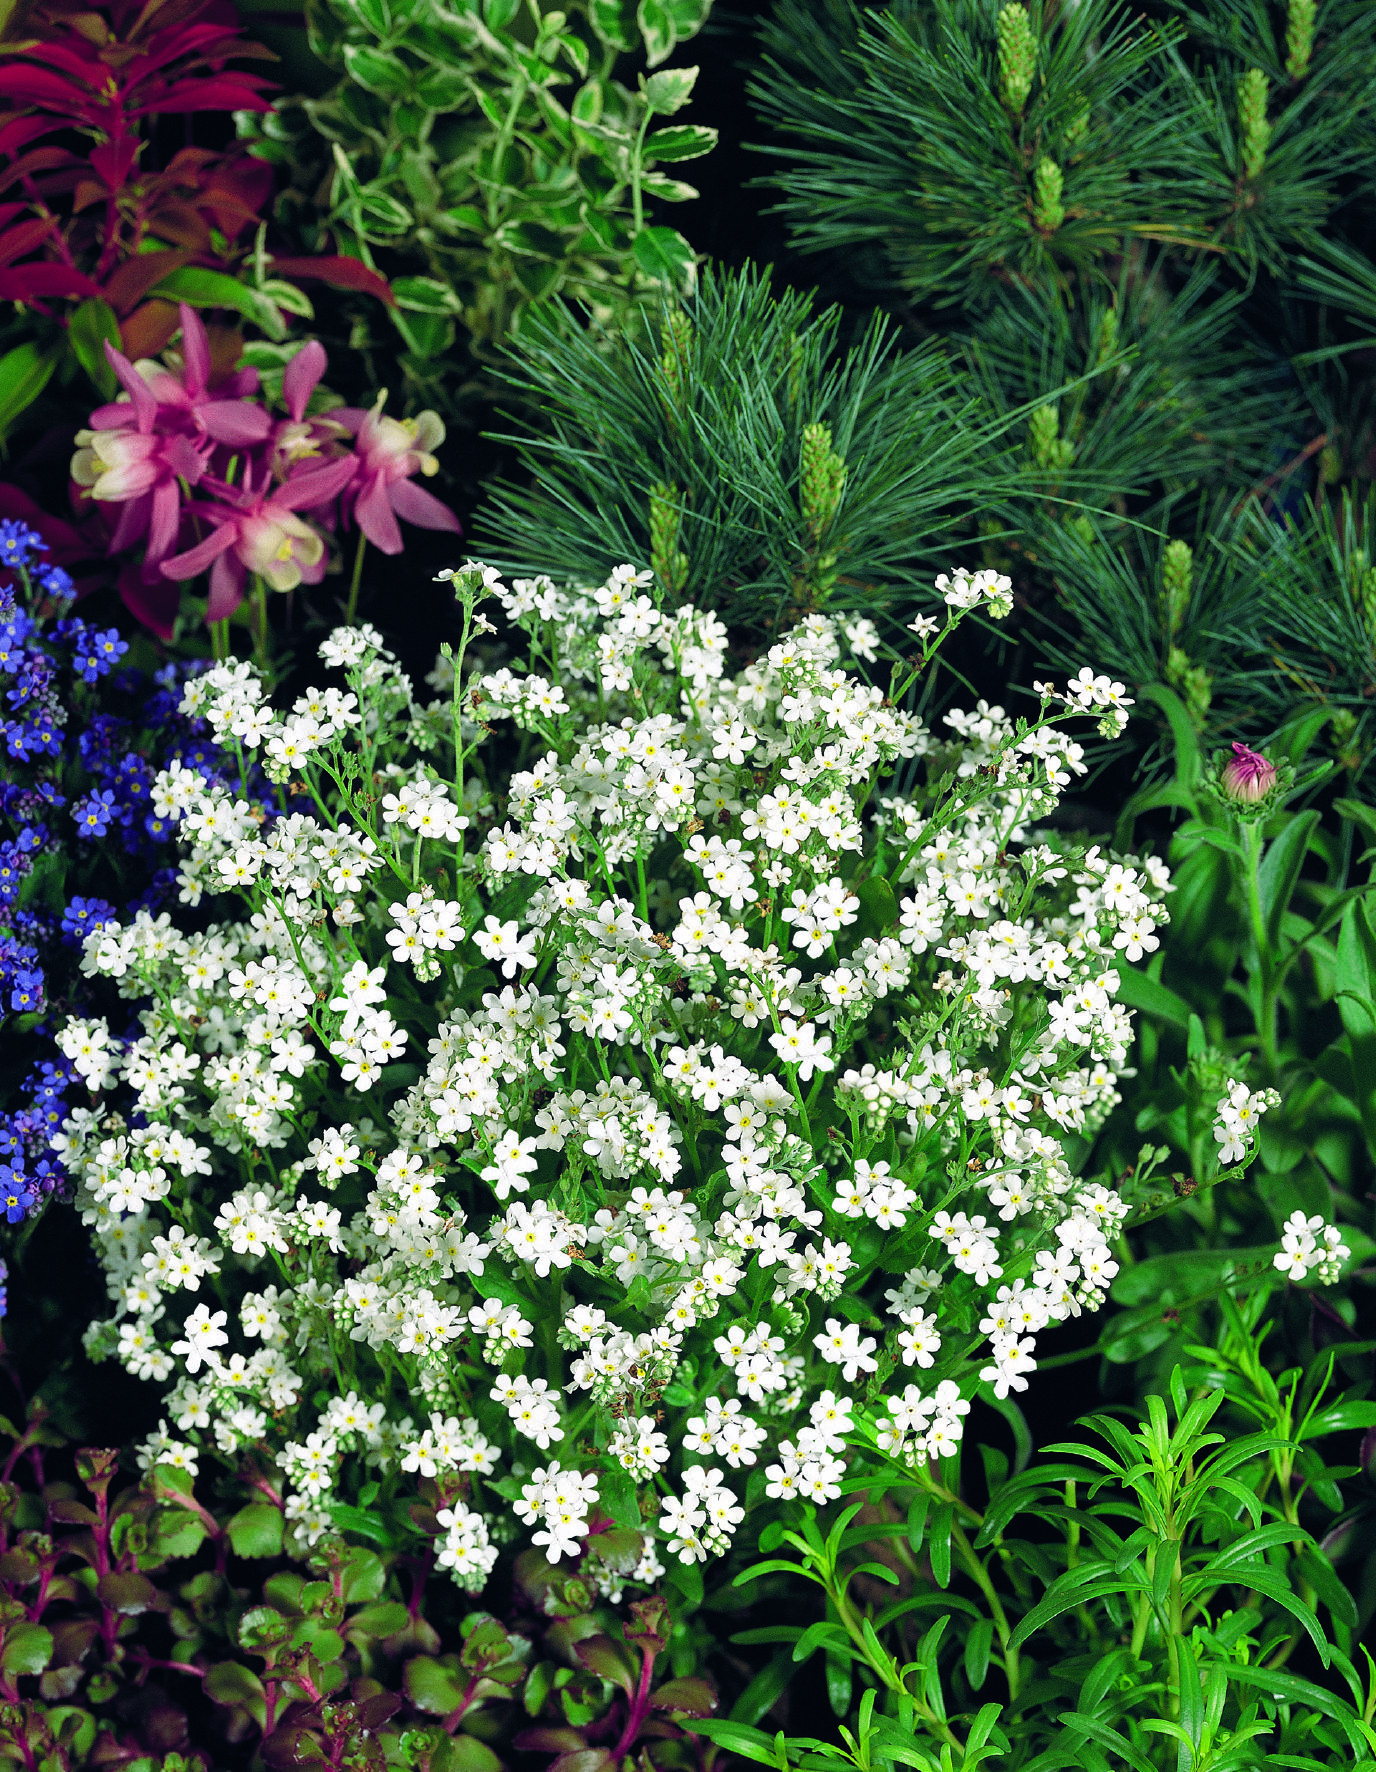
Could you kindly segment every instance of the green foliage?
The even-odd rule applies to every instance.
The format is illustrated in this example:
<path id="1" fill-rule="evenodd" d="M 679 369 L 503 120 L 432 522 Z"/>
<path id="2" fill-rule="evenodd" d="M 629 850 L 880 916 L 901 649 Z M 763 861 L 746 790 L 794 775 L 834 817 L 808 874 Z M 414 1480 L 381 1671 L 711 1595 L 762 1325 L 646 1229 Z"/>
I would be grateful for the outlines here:
<path id="1" fill-rule="evenodd" d="M 1181 697 L 1201 730 L 1241 717 L 1261 737 L 1300 693 L 1335 709 L 1339 750 L 1363 749 L 1368 643 L 1359 607 L 1317 563 L 1334 549 L 1342 496 L 1364 501 L 1376 435 L 1376 385 L 1351 353 L 1371 348 L 1376 272 L 1351 240 L 1363 239 L 1376 150 L 1369 72 L 1376 54 L 1376 12 L 1351 0 L 1179 0 L 1141 15 L 1110 0 L 1069 7 L 954 0 L 861 7 L 855 0 L 780 0 L 764 26 L 750 92 L 770 134 L 761 144 L 795 249 L 827 253 L 849 283 L 905 304 L 963 354 L 996 412 L 1025 408 L 1029 493 L 986 562 L 1013 575 L 1049 659 L 1092 659 L 1142 688 L 1165 683 Z M 1195 611 L 1160 604 L 1159 553 L 1175 540 L 1193 549 L 1201 576 Z M 1316 510 L 1296 498 L 1309 475 L 1318 477 Z"/>
<path id="2" fill-rule="evenodd" d="M 290 181 L 277 207 L 311 250 L 330 234 L 370 263 L 379 252 L 393 268 L 401 368 L 420 399 L 452 407 L 470 363 L 452 360 L 458 327 L 484 359 L 521 325 L 527 310 L 561 291 L 588 302 L 609 321 L 659 289 L 690 289 L 697 264 L 691 245 L 673 228 L 648 222 L 647 204 L 691 200 L 695 188 L 663 170 L 711 151 L 717 132 L 699 125 L 661 122 L 689 104 L 697 69 L 658 67 L 702 26 L 711 0 L 642 0 L 638 9 L 607 0 L 542 11 L 536 0 L 445 6 L 434 0 L 311 0 L 308 10 L 314 52 L 341 77 L 326 95 L 289 100 L 264 119 L 240 117 L 241 127 Z M 360 315 L 354 342 L 383 352 L 396 346 L 375 330 L 383 321 Z M 615 76 L 627 54 L 642 64 L 633 86 Z"/>
<path id="3" fill-rule="evenodd" d="M 840 314 L 795 291 L 774 296 L 764 276 L 748 272 L 706 272 L 694 296 L 643 326 L 608 335 L 558 308 L 530 317 L 513 346 L 515 365 L 505 378 L 540 411 L 512 436 L 530 481 L 500 482 L 475 521 L 475 549 L 512 570 L 581 578 L 602 576 L 622 559 L 655 568 L 677 594 L 724 606 L 739 623 L 760 630 L 791 622 L 808 609 L 857 607 L 879 614 L 909 602 L 911 575 L 936 565 L 943 545 L 974 513 L 993 511 L 1020 482 L 1022 469 L 999 453 L 999 438 L 1010 419 L 990 419 L 940 350 L 899 351 L 893 328 L 877 318 L 843 348 Z"/>
<path id="4" fill-rule="evenodd" d="M 1318 42 L 1296 14 L 1292 49 L 1251 18 L 1269 9 L 1235 0 L 1160 26 L 1110 0 L 1069 7 L 997 7 L 992 0 L 941 0 L 865 12 L 848 0 L 784 0 L 762 33 L 767 60 L 751 85 L 758 109 L 783 139 L 766 150 L 789 163 L 773 176 L 797 248 L 817 252 L 881 240 L 894 282 L 914 296 L 978 306 L 992 293 L 990 278 L 1064 276 L 1094 267 L 1133 238 L 1223 250 L 1246 265 L 1276 268 L 1321 225 L 1337 199 L 1336 181 L 1369 153 L 1365 75 L 1373 48 L 1370 9 L 1333 7 L 1333 30 Z M 1052 224 L 1051 177 L 1048 165 L 1063 173 L 1064 219 Z M 1187 27 L 1205 39 L 1208 53 L 1185 56 Z M 1303 86 L 1281 64 L 1288 58 L 1310 71 Z M 1268 119 L 1271 80 L 1287 88 Z"/>
<path id="5" fill-rule="evenodd" d="M 982 1447 L 987 1498 L 977 1505 L 950 1473 L 925 1467 L 905 1482 L 895 1476 L 826 1524 L 809 1507 L 795 1530 L 765 1530 L 760 1547 L 767 1557 L 735 1578 L 754 1587 L 801 1576 L 816 1592 L 820 1617 L 737 1634 L 737 1644 L 781 1644 L 780 1658 L 801 1667 L 822 1651 L 859 1688 L 834 1743 L 757 1729 L 758 1711 L 700 1723 L 700 1732 L 743 1759 L 778 1768 L 911 1766 L 930 1772 L 990 1764 L 1011 1772 L 1058 1767 L 1206 1768 L 1218 1772 L 1292 1764 L 1321 1771 L 1374 1764 L 1376 1685 L 1353 1661 L 1362 1616 L 1330 1559 L 1341 1552 L 1318 1532 L 1353 1502 L 1365 1509 L 1369 1482 L 1339 1458 L 1339 1436 L 1376 1421 L 1360 1362 L 1324 1351 L 1278 1371 L 1264 1292 L 1243 1307 L 1223 1298 L 1217 1347 L 1192 1347 L 1142 1410 L 1095 1414 L 1082 1424 L 1092 1437 L 1049 1447 L 1044 1458 L 1011 1469 L 1004 1452 Z"/>

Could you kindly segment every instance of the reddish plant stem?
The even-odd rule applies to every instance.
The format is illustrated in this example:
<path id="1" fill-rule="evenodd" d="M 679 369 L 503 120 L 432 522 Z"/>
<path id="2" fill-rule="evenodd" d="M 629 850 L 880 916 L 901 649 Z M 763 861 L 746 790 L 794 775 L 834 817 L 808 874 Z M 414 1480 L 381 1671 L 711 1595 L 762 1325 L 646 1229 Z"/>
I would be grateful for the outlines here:
<path id="1" fill-rule="evenodd" d="M 643 1654 L 639 1681 L 636 1692 L 630 1702 L 626 1723 L 621 1736 L 611 1753 L 613 1763 L 618 1762 L 627 1753 L 637 1737 L 650 1709 L 650 1690 L 655 1654 L 647 1650 Z"/>

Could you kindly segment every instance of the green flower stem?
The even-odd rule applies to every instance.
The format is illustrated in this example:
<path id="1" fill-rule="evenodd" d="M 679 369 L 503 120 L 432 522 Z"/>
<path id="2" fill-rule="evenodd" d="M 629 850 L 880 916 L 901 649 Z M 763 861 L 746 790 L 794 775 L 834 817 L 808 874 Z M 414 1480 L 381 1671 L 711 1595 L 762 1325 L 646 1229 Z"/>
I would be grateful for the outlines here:
<path id="1" fill-rule="evenodd" d="M 366 535 L 360 530 L 357 542 L 349 592 L 343 624 L 351 627 L 354 623 L 356 616 L 362 568 L 367 542 Z"/>
<path id="2" fill-rule="evenodd" d="M 1241 835 L 1245 856 L 1244 887 L 1253 942 L 1257 992 L 1256 1015 L 1258 1037 L 1269 1083 L 1278 1080 L 1277 1034 L 1277 997 L 1275 973 L 1261 902 L 1259 875 L 1262 847 L 1261 835 L 1257 823 L 1247 822 L 1241 825 Z"/>

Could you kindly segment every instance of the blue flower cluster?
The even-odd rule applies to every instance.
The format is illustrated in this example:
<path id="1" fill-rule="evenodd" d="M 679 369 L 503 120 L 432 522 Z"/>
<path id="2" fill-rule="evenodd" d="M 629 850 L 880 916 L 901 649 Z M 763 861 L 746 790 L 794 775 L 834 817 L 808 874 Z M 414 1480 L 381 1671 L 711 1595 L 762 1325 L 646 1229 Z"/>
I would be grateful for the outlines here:
<path id="1" fill-rule="evenodd" d="M 0 1218 L 15 1226 L 64 1189 L 66 1178 L 51 1142 L 65 1118 L 73 1072 L 51 1043 L 50 1011 L 100 1012 L 77 965 L 85 936 L 115 917 L 126 920 L 142 907 L 155 912 L 177 888 L 168 846 L 173 826 L 152 807 L 156 772 L 178 760 L 210 781 L 222 775 L 239 789 L 237 761 L 217 749 L 205 724 L 179 712 L 184 683 L 203 663 L 168 663 L 149 675 L 125 662 L 131 647 L 115 627 L 98 627 L 71 613 L 76 593 L 68 575 L 48 561 L 46 543 L 22 522 L 0 520 L 0 571 L 15 574 L 25 604 L 0 591 L 0 736 L 10 761 L 0 788 Z M 247 784 L 269 812 L 277 810 L 265 783 Z M 4 1314 L 5 1263 L 0 1260 L 0 1317 Z M 33 1066 L 34 1036 L 47 1055 Z"/>

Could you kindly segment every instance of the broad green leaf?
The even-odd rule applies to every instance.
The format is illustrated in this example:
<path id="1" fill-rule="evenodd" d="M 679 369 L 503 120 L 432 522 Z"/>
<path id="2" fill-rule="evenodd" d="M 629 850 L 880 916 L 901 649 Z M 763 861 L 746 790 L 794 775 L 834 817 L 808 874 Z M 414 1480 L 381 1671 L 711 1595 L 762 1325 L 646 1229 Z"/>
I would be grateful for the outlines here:
<path id="1" fill-rule="evenodd" d="M 701 1605 L 703 1597 L 703 1582 L 701 1566 L 695 1563 L 685 1564 L 680 1562 L 674 1564 L 667 1573 L 666 1579 L 669 1584 L 676 1588 L 690 1606 L 696 1607 Z"/>
<path id="2" fill-rule="evenodd" d="M 1328 1608 L 1335 1622 L 1355 1630 L 1359 1622 L 1358 1610 L 1354 1598 L 1333 1566 L 1317 1546 L 1306 1546 L 1296 1555 L 1295 1569 L 1309 1584 Z"/>
<path id="3" fill-rule="evenodd" d="M 118 383 L 104 352 L 106 342 L 118 349 L 121 341 L 118 319 L 109 304 L 98 298 L 90 298 L 79 305 L 72 313 L 68 322 L 68 340 L 70 347 L 100 393 L 106 400 L 113 399 Z"/>
<path id="4" fill-rule="evenodd" d="M 846 1718 L 850 1709 L 853 1687 L 851 1662 L 849 1654 L 841 1655 L 828 1651 L 824 1657 L 824 1670 L 828 1701 L 834 1716 L 841 1720 Z"/>
<path id="5" fill-rule="evenodd" d="M 415 1657 L 404 1665 L 403 1683 L 407 1698 L 419 1709 L 434 1715 L 446 1716 L 461 1703 L 471 1677 L 462 1667 L 457 1656 L 450 1654 L 440 1658 L 427 1656 Z"/>
<path id="6" fill-rule="evenodd" d="M 410 92 L 413 84 L 412 70 L 398 58 L 369 45 L 346 44 L 344 51 L 345 64 L 350 78 L 365 90 L 386 98 L 398 98 Z"/>
<path id="7" fill-rule="evenodd" d="M 681 42 L 693 36 L 703 25 L 710 11 L 712 0 L 664 0 L 665 9 L 673 24 L 677 38 Z"/>
<path id="8" fill-rule="evenodd" d="M 56 366 L 57 354 L 50 350 L 42 350 L 34 343 L 24 343 L 7 352 L 0 359 L 0 438 L 7 434 L 16 420 L 41 394 Z"/>
<path id="9" fill-rule="evenodd" d="M 1269 1268 L 1274 1250 L 1271 1245 L 1242 1248 L 1181 1250 L 1153 1257 L 1122 1270 L 1113 1281 L 1110 1294 L 1115 1303 L 1130 1306 L 1151 1304 L 1159 1307 L 1202 1298 L 1231 1281 L 1241 1269 L 1253 1270 Z"/>
<path id="10" fill-rule="evenodd" d="M 329 1503 L 327 1510 L 335 1524 L 342 1530 L 353 1533 L 384 1549 L 391 1548 L 395 1536 L 387 1521 L 378 1513 L 344 1503 Z"/>
<path id="11" fill-rule="evenodd" d="M 941 1589 L 949 1588 L 951 1576 L 951 1549 L 954 1509 L 951 1503 L 941 1503 L 932 1510 L 926 1546 L 935 1581 Z"/>
<path id="12" fill-rule="evenodd" d="M 1376 1426 L 1376 1402 L 1353 1399 L 1340 1402 L 1313 1415 L 1302 1427 L 1298 1438 L 1306 1441 L 1330 1433 Z"/>
<path id="13" fill-rule="evenodd" d="M 286 336 L 286 327 L 281 315 L 271 300 L 225 273 L 195 266 L 184 266 L 168 274 L 149 294 L 153 297 L 186 303 L 194 307 L 220 307 L 231 308 L 256 324 L 271 338 L 280 339 Z"/>
<path id="14" fill-rule="evenodd" d="M 623 1527 L 639 1527 L 642 1522 L 637 1496 L 637 1486 L 630 1474 L 619 1465 L 613 1464 L 599 1474 L 598 1481 L 599 1498 L 606 1507 L 616 1525 Z"/>
<path id="15" fill-rule="evenodd" d="M 450 285 L 434 278 L 419 276 L 398 277 L 392 281 L 393 293 L 399 306 L 409 310 L 426 313 L 453 314 L 461 312 L 461 304 Z"/>
<path id="16" fill-rule="evenodd" d="M 205 1694 L 218 1704 L 238 1705 L 249 1711 L 261 1728 L 264 1724 L 266 1712 L 265 1697 L 261 1682 L 245 1662 L 228 1661 L 211 1665 L 204 1677 Z"/>
<path id="17" fill-rule="evenodd" d="M 247 1558 L 275 1557 L 281 1555 L 283 1536 L 283 1516 L 280 1509 L 268 1503 L 250 1503 L 231 1517 L 226 1527 L 235 1554 Z"/>
<path id="18" fill-rule="evenodd" d="M 470 97 L 471 89 L 468 77 L 459 69 L 439 66 L 426 70 L 416 81 L 414 95 L 417 101 L 428 109 L 439 112 L 449 112 L 457 109 Z"/>
<path id="19" fill-rule="evenodd" d="M 632 241 L 632 253 L 638 267 L 646 276 L 675 288 L 689 288 L 694 280 L 696 262 L 692 247 L 682 235 L 667 227 L 644 227 Z"/>
<path id="20" fill-rule="evenodd" d="M 699 73 L 699 68 L 695 66 L 687 68 L 666 69 L 653 74 L 644 82 L 644 97 L 650 111 L 658 115 L 670 115 L 678 111 L 689 101 Z"/>
<path id="21" fill-rule="evenodd" d="M 705 155 L 717 145 L 719 134 L 716 128 L 700 125 L 680 125 L 661 128 L 650 133 L 645 142 L 646 161 L 681 161 Z M 656 74 L 655 79 L 664 77 Z"/>
<path id="22" fill-rule="evenodd" d="M 0 1653 L 0 1670 L 11 1680 L 17 1676 L 40 1674 L 47 1666 L 53 1650 L 53 1636 L 47 1628 L 35 1623 L 21 1620 L 8 1626 L 5 1632 L 3 1649 Z"/>
<path id="23" fill-rule="evenodd" d="M 708 1680 L 698 1677 L 689 1676 L 670 1679 L 653 1691 L 650 1698 L 651 1708 L 694 1718 L 709 1716 L 716 1708 L 716 1695 Z"/>
<path id="24" fill-rule="evenodd" d="M 483 0 L 483 14 L 486 22 L 493 30 L 502 30 L 511 25 L 521 10 L 522 0 Z"/>
<path id="25" fill-rule="evenodd" d="M 636 10 L 636 21 L 645 47 L 648 65 L 654 69 L 672 53 L 676 42 L 676 30 L 671 16 L 663 0 L 639 0 Z"/>
<path id="26" fill-rule="evenodd" d="M 590 0 L 589 15 L 595 33 L 607 47 L 621 51 L 628 51 L 636 47 L 636 7 L 633 0 Z"/>

